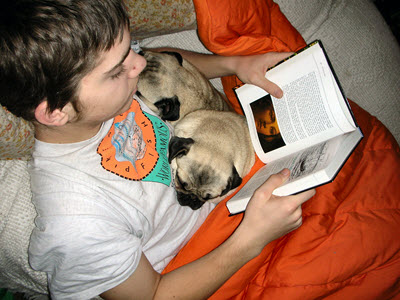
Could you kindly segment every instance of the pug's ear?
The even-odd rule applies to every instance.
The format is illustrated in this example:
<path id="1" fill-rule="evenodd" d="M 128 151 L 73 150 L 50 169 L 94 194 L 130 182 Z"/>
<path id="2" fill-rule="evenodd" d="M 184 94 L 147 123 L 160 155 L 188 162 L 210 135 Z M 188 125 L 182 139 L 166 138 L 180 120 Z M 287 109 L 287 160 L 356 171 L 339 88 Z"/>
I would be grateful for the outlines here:
<path id="1" fill-rule="evenodd" d="M 155 107 L 156 106 L 160 113 L 161 118 L 164 120 L 171 121 L 175 121 L 179 119 L 180 115 L 180 102 L 178 97 L 176 96 L 172 96 L 174 97 L 167 98 L 163 98 L 154 103 Z"/>
<path id="2" fill-rule="evenodd" d="M 170 141 L 169 146 L 169 155 L 168 160 L 170 164 L 171 162 L 174 158 L 182 156 L 187 154 L 190 149 L 191 145 L 195 142 L 192 138 L 186 138 L 178 137 L 174 136 Z"/>
<path id="3" fill-rule="evenodd" d="M 231 189 L 237 188 L 242 182 L 242 179 L 237 171 L 236 167 L 234 165 L 232 169 L 231 185 Z"/>
<path id="4" fill-rule="evenodd" d="M 160 53 L 162 53 L 169 54 L 167 55 L 175 56 L 181 66 L 182 66 L 183 62 L 183 59 L 181 54 L 177 52 L 168 51 L 164 51 Z"/>
<path id="5" fill-rule="evenodd" d="M 237 188 L 242 183 L 242 179 L 237 171 L 236 167 L 234 166 L 233 165 L 232 172 L 232 173 L 228 180 L 226 188 L 222 191 L 220 196 L 222 196 L 226 194 L 231 190 Z"/>

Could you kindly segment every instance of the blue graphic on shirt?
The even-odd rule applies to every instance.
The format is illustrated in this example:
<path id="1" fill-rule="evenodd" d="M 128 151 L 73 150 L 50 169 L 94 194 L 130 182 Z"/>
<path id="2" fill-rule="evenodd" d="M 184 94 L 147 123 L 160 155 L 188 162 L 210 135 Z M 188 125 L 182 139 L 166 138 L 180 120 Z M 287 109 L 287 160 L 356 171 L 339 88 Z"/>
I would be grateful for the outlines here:
<path id="1" fill-rule="evenodd" d="M 115 124 L 115 133 L 112 139 L 112 144 L 116 149 L 116 153 L 115 158 L 119 161 L 130 161 L 136 170 L 136 161 L 143 158 L 145 154 L 146 149 L 146 145 L 143 139 L 143 135 L 142 131 L 135 121 L 135 112 L 130 112 L 125 120 L 121 122 Z"/>
<path id="2" fill-rule="evenodd" d="M 145 181 L 158 182 L 170 186 L 171 182 L 171 171 L 167 156 L 170 133 L 169 129 L 165 123 L 153 115 L 142 112 L 148 119 L 151 123 L 155 134 L 155 141 L 151 138 L 145 137 L 140 126 L 149 126 L 145 124 L 137 124 L 135 117 L 135 112 L 130 112 L 124 120 L 114 124 L 115 127 L 115 131 L 111 141 L 116 150 L 115 159 L 120 162 L 129 161 L 137 172 L 138 165 L 152 171 L 146 176 L 140 180 Z M 149 166 L 149 160 L 146 159 L 145 155 L 150 153 L 156 151 L 159 156 L 155 164 L 153 161 Z"/>

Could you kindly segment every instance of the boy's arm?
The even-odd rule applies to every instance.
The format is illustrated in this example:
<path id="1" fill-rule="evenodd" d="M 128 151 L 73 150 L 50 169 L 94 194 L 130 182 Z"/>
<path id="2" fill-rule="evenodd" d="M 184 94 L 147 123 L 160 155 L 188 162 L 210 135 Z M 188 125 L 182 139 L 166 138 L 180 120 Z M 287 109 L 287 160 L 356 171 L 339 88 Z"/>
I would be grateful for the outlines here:
<path id="1" fill-rule="evenodd" d="M 218 288 L 246 263 L 258 255 L 268 243 L 285 234 L 301 226 L 301 204 L 313 196 L 316 191 L 312 190 L 294 196 L 280 197 L 272 196 L 272 191 L 283 183 L 289 176 L 288 169 L 269 178 L 254 194 L 247 207 L 243 221 L 232 235 L 221 245 L 211 252 L 195 261 L 164 275 L 155 272 L 145 256 L 142 255 L 138 268 L 126 281 L 101 295 L 104 299 L 205 299 L 212 295 Z"/>
<path id="2" fill-rule="evenodd" d="M 287 57 L 293 53 L 285 52 L 280 53 L 276 52 L 271 52 L 259 55 L 241 56 L 222 56 L 196 53 L 180 49 L 161 48 L 156 51 L 172 51 L 179 52 L 183 57 L 194 65 L 209 79 L 236 74 L 241 81 L 245 83 L 250 83 L 259 86 L 268 92 L 273 96 L 279 98 L 283 96 L 282 90 L 275 84 L 265 78 L 265 74 L 268 69 Z"/>

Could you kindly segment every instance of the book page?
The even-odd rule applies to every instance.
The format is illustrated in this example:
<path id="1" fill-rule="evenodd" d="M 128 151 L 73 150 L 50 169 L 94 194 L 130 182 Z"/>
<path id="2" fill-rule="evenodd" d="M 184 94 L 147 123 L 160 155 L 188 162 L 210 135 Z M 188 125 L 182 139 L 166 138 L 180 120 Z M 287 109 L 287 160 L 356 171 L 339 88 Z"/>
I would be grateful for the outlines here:
<path id="1" fill-rule="evenodd" d="M 331 160 L 335 152 L 337 151 L 338 143 L 332 143 L 324 142 L 309 148 L 304 151 L 295 153 L 283 158 L 267 164 L 257 171 L 241 190 L 229 201 L 234 201 L 236 197 L 237 199 L 251 197 L 255 190 L 267 180 L 272 175 L 281 171 L 282 169 L 287 168 L 290 170 L 290 174 L 289 178 L 282 187 L 294 181 L 305 177 L 326 167 Z"/>
<path id="2" fill-rule="evenodd" d="M 277 173 L 287 167 L 290 171 L 290 177 L 284 184 L 273 191 L 273 195 L 284 196 L 294 194 L 315 187 L 333 180 L 347 159 L 363 137 L 361 132 L 358 128 L 357 130 L 344 134 L 325 142 L 318 144 L 303 151 L 295 153 L 287 157 L 277 160 L 266 165 L 256 172 L 252 177 L 227 203 L 227 207 L 231 213 L 237 213 L 245 210 L 248 202 L 256 189 L 260 186 L 273 174 Z"/>
<path id="3" fill-rule="evenodd" d="M 273 194 L 278 196 L 289 195 L 305 189 L 304 186 L 311 187 L 318 185 L 318 181 L 311 174 L 324 168 L 332 158 L 334 153 L 337 149 L 337 144 L 333 145 L 330 149 L 327 142 L 311 147 L 302 152 L 295 153 L 286 157 L 267 164 L 258 170 L 251 178 L 227 203 L 227 207 L 231 213 L 235 213 L 244 211 L 255 190 L 263 184 L 270 176 L 279 172 L 284 168 L 288 168 L 290 171 L 290 175 L 288 180 L 284 184 L 273 191 Z M 291 189 L 286 189 L 287 184 Z"/>
<path id="4" fill-rule="evenodd" d="M 255 151 L 262 161 L 267 163 L 310 146 L 347 132 L 354 130 L 356 126 L 347 107 L 347 102 L 342 96 L 323 52 L 318 43 L 307 49 L 267 72 L 266 77 L 280 86 L 284 93 L 283 98 L 279 99 L 273 97 L 260 88 L 248 84 L 241 87 L 236 90 L 246 116 Z M 348 110 L 345 114 L 342 109 Z"/>
<path id="5" fill-rule="evenodd" d="M 347 120 L 352 126 L 357 127 L 357 125 L 354 121 L 354 118 L 350 109 L 348 109 L 349 105 L 347 101 L 338 101 L 338 102 L 342 108 L 342 110 L 343 114 L 338 113 L 335 118 L 339 120 L 338 122 L 339 124 L 344 123 L 345 125 L 346 121 L 345 120 Z M 334 78 L 333 73 L 332 75 L 332 79 L 334 83 L 335 90 L 337 95 L 337 99 L 341 99 L 342 95 L 342 93 L 340 89 L 338 84 Z M 348 131 L 344 129 L 344 131 L 346 131 L 347 132 Z"/>
<path id="6" fill-rule="evenodd" d="M 331 181 L 335 178 L 340 169 L 363 137 L 361 132 L 358 128 L 357 130 L 350 132 L 308 149 L 297 156 L 296 161 L 288 168 L 292 171 L 289 180 L 283 185 L 274 190 L 273 194 L 275 195 L 282 196 L 289 195 L 303 191 Z"/>

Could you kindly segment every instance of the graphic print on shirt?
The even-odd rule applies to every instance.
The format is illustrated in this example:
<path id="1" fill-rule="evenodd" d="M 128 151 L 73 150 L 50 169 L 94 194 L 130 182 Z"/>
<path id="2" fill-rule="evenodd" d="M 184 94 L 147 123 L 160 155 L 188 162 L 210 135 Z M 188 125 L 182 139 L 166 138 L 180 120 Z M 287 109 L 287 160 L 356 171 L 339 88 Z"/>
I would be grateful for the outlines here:
<path id="1" fill-rule="evenodd" d="M 130 180 L 139 180 L 157 182 L 165 184 L 168 186 L 171 184 L 171 172 L 167 157 L 167 152 L 169 140 L 170 132 L 165 123 L 156 117 L 141 110 L 140 105 L 135 99 L 128 111 L 116 117 L 111 128 L 98 147 L 97 152 L 101 155 L 102 159 L 101 163 L 103 168 L 117 175 Z"/>

